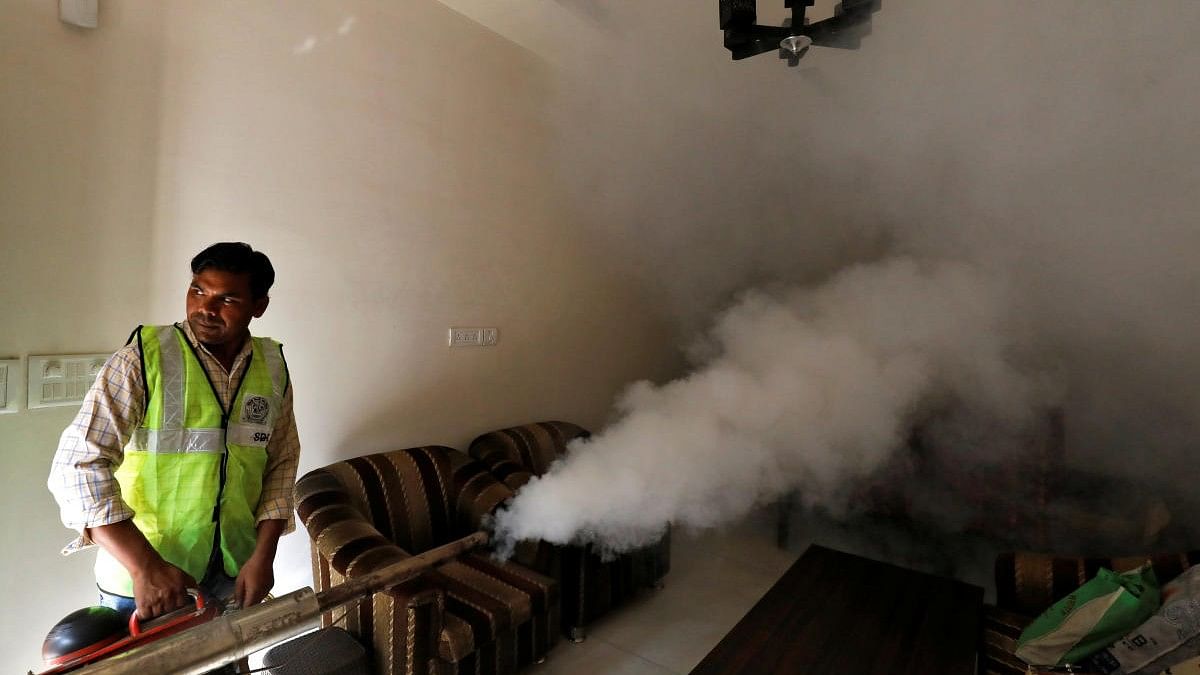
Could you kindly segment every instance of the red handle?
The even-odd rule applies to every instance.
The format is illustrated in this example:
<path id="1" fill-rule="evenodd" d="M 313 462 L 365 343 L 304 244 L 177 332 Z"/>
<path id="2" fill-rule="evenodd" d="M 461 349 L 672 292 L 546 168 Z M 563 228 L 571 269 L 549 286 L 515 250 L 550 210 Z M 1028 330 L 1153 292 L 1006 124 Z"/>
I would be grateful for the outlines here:
<path id="1" fill-rule="evenodd" d="M 202 613 L 205 609 L 205 603 L 202 595 L 198 589 L 188 587 L 187 592 L 194 599 L 197 613 Z M 135 637 L 141 634 L 141 630 L 140 621 L 136 609 L 131 615 L 129 621 L 129 631 L 130 635 Z"/>

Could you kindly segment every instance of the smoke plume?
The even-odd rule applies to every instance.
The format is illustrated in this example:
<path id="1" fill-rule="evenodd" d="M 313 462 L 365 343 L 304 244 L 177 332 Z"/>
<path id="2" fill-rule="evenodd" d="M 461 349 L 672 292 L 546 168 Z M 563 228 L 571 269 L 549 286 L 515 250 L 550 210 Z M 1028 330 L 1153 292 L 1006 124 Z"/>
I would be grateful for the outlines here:
<path id="1" fill-rule="evenodd" d="M 1094 530 L 1080 546 L 1057 533 L 1045 544 L 1067 554 L 1194 549 L 1200 510 L 1192 481 L 1200 432 L 1200 279 L 1194 265 L 1200 246 L 1200 53 L 1192 27 L 1200 21 L 1200 3 L 1176 0 L 1160 3 L 1033 2 L 965 4 L 951 0 L 885 2 L 860 50 L 815 49 L 794 70 L 768 55 L 731 63 L 714 26 L 714 11 L 683 0 L 654 3 L 627 3 L 607 14 L 606 25 L 573 31 L 563 88 L 557 168 L 581 223 L 586 223 L 606 261 L 629 261 L 623 273 L 642 278 L 649 304 L 687 336 L 706 326 L 734 292 L 774 279 L 805 287 L 841 269 L 897 250 L 925 259 L 963 260 L 1006 279 L 1005 310 L 1024 332 L 1013 344 L 1051 362 L 1061 390 L 1061 465 L 1043 473 L 1055 482 L 1049 505 L 1074 500 L 1060 531 Z M 940 439 L 962 433 L 982 441 L 961 452 L 975 484 L 995 485 L 980 467 L 1012 445 L 1004 438 L 993 444 L 986 420 L 964 416 L 937 424 Z M 1151 544 L 1113 529 L 1114 521 L 1142 522 L 1154 497 L 1163 499 L 1173 516 L 1167 538 Z M 662 32 L 664 14 L 672 17 L 672 31 Z M 942 494 L 927 493 L 932 512 Z M 940 465 L 954 469 L 955 453 Z"/>
<path id="2" fill-rule="evenodd" d="M 1026 348 L 1011 316 L 1004 284 L 966 264 L 897 258 L 844 269 L 816 288 L 779 288 L 751 291 L 718 317 L 707 336 L 692 352 L 699 358 L 693 373 L 661 386 L 639 381 L 618 400 L 618 421 L 593 438 L 579 441 L 545 475 L 526 484 L 508 508 L 498 513 L 494 526 L 501 540 L 540 539 L 556 543 L 591 542 L 614 553 L 655 540 L 669 523 L 698 528 L 720 525 L 742 515 L 755 506 L 793 489 L 804 502 L 837 511 L 846 508 L 858 483 L 882 467 L 906 440 L 914 424 L 933 411 L 956 410 L 958 416 L 1012 430 L 1025 428 L 1033 412 L 1053 391 L 1026 363 Z"/>

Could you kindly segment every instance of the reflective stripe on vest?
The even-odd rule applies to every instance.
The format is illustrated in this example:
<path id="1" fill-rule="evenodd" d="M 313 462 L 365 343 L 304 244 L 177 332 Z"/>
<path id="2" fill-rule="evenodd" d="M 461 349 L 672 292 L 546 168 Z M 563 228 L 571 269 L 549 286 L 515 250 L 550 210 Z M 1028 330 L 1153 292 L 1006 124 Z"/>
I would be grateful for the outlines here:
<path id="1" fill-rule="evenodd" d="M 147 389 L 147 406 L 143 422 L 126 443 L 124 461 L 116 472 L 123 499 L 135 512 L 134 523 L 161 556 L 200 582 L 214 553 L 214 542 L 219 536 L 221 565 L 227 574 L 234 577 L 255 548 L 256 514 L 266 462 L 266 448 L 281 409 L 288 378 L 280 344 L 266 338 L 252 338 L 252 349 L 229 411 L 224 410 L 203 368 L 182 330 L 175 326 L 143 326 L 136 333 L 140 342 Z M 101 549 L 96 562 L 97 583 L 108 592 L 132 596 L 132 580 L 121 564 Z"/>

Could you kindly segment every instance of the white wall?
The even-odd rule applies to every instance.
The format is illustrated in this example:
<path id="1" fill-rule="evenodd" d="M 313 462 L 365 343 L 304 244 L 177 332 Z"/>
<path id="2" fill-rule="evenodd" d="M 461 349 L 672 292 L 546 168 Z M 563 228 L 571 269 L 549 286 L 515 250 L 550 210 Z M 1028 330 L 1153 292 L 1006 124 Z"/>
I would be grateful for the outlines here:
<path id="1" fill-rule="evenodd" d="M 269 3 L 171 3 L 166 13 L 159 199 L 156 212 L 154 321 L 181 317 L 187 258 L 212 240 L 246 240 L 270 254 L 279 273 L 271 307 L 254 329 L 283 341 L 294 378 L 304 471 L 348 456 L 431 443 L 464 447 L 477 433 L 504 426 L 554 417 L 599 425 L 617 389 L 634 378 L 662 376 L 676 361 L 671 336 L 646 305 L 621 260 L 596 247 L 568 202 L 548 154 L 555 130 L 547 123 L 554 79 L 537 57 L 433 1 L 396 4 L 364 2 L 311 5 L 282 12 Z M 299 534 L 285 539 L 277 574 L 281 591 L 309 583 L 306 540 Z M 459 325 L 498 326 L 501 344 L 491 349 L 447 349 L 446 328 Z"/>
<path id="2" fill-rule="evenodd" d="M 153 2 L 134 10 L 119 2 L 103 2 L 103 30 L 91 32 L 59 23 L 56 3 L 37 0 L 6 1 L 0 21 L 0 321 L 0 356 L 115 351 L 141 319 L 149 303 L 146 266 L 151 254 L 159 98 L 161 15 Z M 51 408 L 0 416 L 0 447 L 5 463 L 0 502 L 3 544 L 0 548 L 0 670 L 20 673 L 39 664 L 41 642 L 47 629 L 69 611 L 95 602 L 90 555 L 60 556 L 58 551 L 73 535 L 63 528 L 45 482 L 57 438 L 77 409 Z"/>
<path id="3" fill-rule="evenodd" d="M 568 202 L 547 154 L 557 132 L 546 122 L 554 80 L 537 57 L 431 0 L 400 3 L 350 2 L 280 6 L 272 3 L 104 1 L 98 31 L 71 30 L 57 21 L 54 4 L 29 1 L 7 8 L 0 24 L 0 81 L 7 83 L 0 106 L 0 221 L 5 228 L 0 356 L 114 350 L 136 323 L 180 320 L 191 255 L 214 240 L 242 239 L 269 253 L 279 273 L 271 307 L 254 331 L 282 339 L 294 375 L 304 470 L 353 455 L 430 443 L 464 447 L 478 432 L 551 417 L 600 425 L 615 391 L 632 378 L 664 376 L 676 361 L 671 336 L 646 304 L 624 261 L 595 246 Z M 57 550 L 70 539 L 43 484 L 57 438 L 74 408 L 0 416 L 0 447 L 16 461 L 4 488 L 4 608 L 0 652 L 5 672 L 36 667 L 42 636 L 59 617 L 93 601 L 89 553 L 62 559 Z M 277 567 L 277 592 L 309 584 L 307 540 L 298 533 L 285 539 Z M 497 348 L 449 350 L 445 330 L 452 325 L 499 326 L 501 338 Z"/>

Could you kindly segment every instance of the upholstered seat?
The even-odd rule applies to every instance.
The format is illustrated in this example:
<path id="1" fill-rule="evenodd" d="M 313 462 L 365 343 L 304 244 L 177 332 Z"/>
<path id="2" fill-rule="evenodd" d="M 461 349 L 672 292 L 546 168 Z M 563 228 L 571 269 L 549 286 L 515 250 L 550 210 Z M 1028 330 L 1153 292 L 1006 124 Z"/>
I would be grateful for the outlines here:
<path id="1" fill-rule="evenodd" d="M 509 488 L 494 478 L 482 464 L 449 447 L 427 446 L 353 458 L 311 471 L 297 482 L 297 511 L 311 538 L 315 589 L 322 591 L 345 580 L 455 540 L 480 529 L 481 519 L 513 494 Z M 541 657 L 559 638 L 559 588 L 555 580 L 511 562 L 499 563 L 480 550 L 461 556 L 417 578 L 362 601 L 346 610 L 345 627 L 371 649 L 376 674 L 511 673 Z M 321 622 L 327 626 L 343 617 L 330 613 Z"/>
<path id="2" fill-rule="evenodd" d="M 589 546 L 539 546 L 533 554 L 526 552 L 517 559 L 558 580 L 561 589 L 563 629 L 575 640 L 582 640 L 588 623 L 631 598 L 641 589 L 657 585 L 670 568 L 670 544 L 669 533 L 658 542 L 648 547 L 611 559 L 603 557 Z M 590 435 L 583 428 L 568 422 L 548 421 L 507 428 L 483 434 L 470 443 L 469 454 L 487 465 L 492 474 L 516 491 L 534 476 L 544 474 L 553 462 L 565 454 L 569 441 Z"/>

